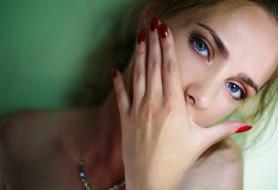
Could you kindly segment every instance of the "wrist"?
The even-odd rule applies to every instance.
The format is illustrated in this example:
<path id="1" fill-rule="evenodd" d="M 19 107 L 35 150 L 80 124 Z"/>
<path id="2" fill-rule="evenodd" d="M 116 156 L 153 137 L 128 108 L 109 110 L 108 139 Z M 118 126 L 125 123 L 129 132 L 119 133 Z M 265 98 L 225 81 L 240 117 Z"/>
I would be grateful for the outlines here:
<path id="1" fill-rule="evenodd" d="M 169 172 L 165 173 L 162 176 L 160 172 L 156 172 L 156 175 L 152 175 L 153 177 L 146 175 L 142 176 L 138 175 L 135 177 L 126 177 L 126 190 L 143 190 L 141 189 L 148 190 L 173 190 L 178 189 L 179 186 L 181 182 L 184 172 L 178 174 Z"/>

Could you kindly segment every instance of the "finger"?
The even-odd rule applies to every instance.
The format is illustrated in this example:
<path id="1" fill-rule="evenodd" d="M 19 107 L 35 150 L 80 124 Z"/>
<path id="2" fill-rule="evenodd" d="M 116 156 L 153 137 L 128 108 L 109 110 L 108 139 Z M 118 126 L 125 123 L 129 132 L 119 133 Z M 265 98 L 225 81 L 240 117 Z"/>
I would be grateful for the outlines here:
<path id="1" fill-rule="evenodd" d="M 158 32 L 160 21 L 155 17 L 153 17 L 151 23 L 151 30 L 149 34 L 149 52 L 148 56 L 147 73 L 147 92 L 146 96 L 150 98 L 157 97 L 162 97 L 162 90 L 161 69 L 161 59 L 162 61 L 161 54 L 161 50 Z"/>
<path id="2" fill-rule="evenodd" d="M 138 107 L 141 102 L 143 97 L 145 93 L 146 85 L 146 73 L 145 69 L 146 65 L 146 35 L 144 30 L 143 30 L 139 33 L 135 49 L 135 58 L 133 74 L 133 105 L 135 105 L 131 107 Z"/>
<path id="3" fill-rule="evenodd" d="M 163 93 L 165 98 L 171 98 L 173 97 L 178 98 L 176 95 L 182 95 L 182 91 L 181 80 L 178 62 L 177 63 L 177 58 L 175 50 L 175 46 L 174 41 L 172 34 L 170 30 L 166 24 L 162 23 L 160 27 L 160 33 L 162 48 L 162 52 L 163 64 L 162 68 L 163 88 Z M 182 98 L 181 96 L 179 97 Z"/>
<path id="4" fill-rule="evenodd" d="M 239 121 L 227 121 L 229 122 L 222 123 L 209 128 L 203 128 L 203 132 L 206 137 L 207 137 L 208 143 L 210 145 L 212 145 L 236 133 L 241 133 L 246 132 L 252 129 L 252 126 L 249 126 Z"/>
<path id="5" fill-rule="evenodd" d="M 122 75 L 121 74 L 118 70 L 114 70 L 113 75 L 113 82 L 116 95 L 116 99 L 117 101 L 118 107 L 120 114 L 120 116 L 126 115 L 128 112 L 130 108 L 130 102 L 128 96 L 123 79 Z"/>

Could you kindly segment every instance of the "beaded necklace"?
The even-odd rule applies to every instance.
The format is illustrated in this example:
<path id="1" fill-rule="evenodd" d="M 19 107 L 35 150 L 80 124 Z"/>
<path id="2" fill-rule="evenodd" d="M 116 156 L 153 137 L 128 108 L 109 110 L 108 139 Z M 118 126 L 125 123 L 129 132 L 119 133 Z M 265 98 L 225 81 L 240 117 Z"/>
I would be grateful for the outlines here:
<path id="1" fill-rule="evenodd" d="M 78 164 L 78 170 L 80 178 L 80 180 L 84 190 L 93 190 L 93 188 L 89 181 L 87 180 L 87 176 L 85 168 L 85 162 L 83 158 L 80 158 Z M 119 183 L 117 183 L 108 188 L 107 190 L 118 190 L 123 187 L 125 186 L 125 182 L 124 180 Z"/>

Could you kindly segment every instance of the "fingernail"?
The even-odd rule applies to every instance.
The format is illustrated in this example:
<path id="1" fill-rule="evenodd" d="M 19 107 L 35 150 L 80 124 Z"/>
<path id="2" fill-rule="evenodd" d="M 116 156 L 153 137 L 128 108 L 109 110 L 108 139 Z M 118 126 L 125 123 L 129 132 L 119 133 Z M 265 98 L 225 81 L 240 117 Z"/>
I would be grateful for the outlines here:
<path id="1" fill-rule="evenodd" d="M 235 132 L 237 133 L 241 133 L 246 132 L 252 129 L 254 127 L 250 126 L 244 126 L 240 128 Z"/>
<path id="2" fill-rule="evenodd" d="M 113 71 L 113 78 L 116 78 L 118 75 L 118 71 L 119 70 L 115 69 Z"/>
<path id="3" fill-rule="evenodd" d="M 145 31 L 143 30 L 141 30 L 138 36 L 137 40 L 138 44 L 140 44 L 145 41 L 146 37 Z"/>
<path id="4" fill-rule="evenodd" d="M 164 39 L 168 36 L 169 32 L 168 31 L 168 26 L 166 24 L 162 23 L 160 26 L 160 36 Z"/>
<path id="5" fill-rule="evenodd" d="M 154 31 L 159 29 L 159 23 L 160 23 L 158 18 L 157 17 L 153 17 L 151 21 L 151 30 Z"/>

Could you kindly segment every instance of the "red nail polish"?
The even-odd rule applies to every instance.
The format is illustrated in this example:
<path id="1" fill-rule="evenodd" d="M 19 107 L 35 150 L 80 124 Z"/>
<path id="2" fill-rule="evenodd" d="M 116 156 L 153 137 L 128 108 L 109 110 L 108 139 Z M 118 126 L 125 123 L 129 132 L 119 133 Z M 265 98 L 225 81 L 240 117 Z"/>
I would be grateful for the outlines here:
<path id="1" fill-rule="evenodd" d="M 159 29 L 159 25 L 160 23 L 158 18 L 157 17 L 153 17 L 151 21 L 151 31 L 154 31 Z"/>
<path id="2" fill-rule="evenodd" d="M 242 133 L 250 130 L 254 127 L 250 126 L 244 126 L 240 128 L 235 132 L 238 133 Z"/>
<path id="3" fill-rule="evenodd" d="M 145 41 L 146 37 L 145 31 L 143 30 L 141 30 L 138 36 L 137 41 L 139 44 Z"/>
<path id="4" fill-rule="evenodd" d="M 115 69 L 113 71 L 113 78 L 116 78 L 118 75 L 118 71 L 119 70 Z"/>
<path id="5" fill-rule="evenodd" d="M 168 31 L 168 26 L 166 24 L 162 23 L 160 26 L 160 36 L 164 39 L 168 36 L 169 32 Z"/>

